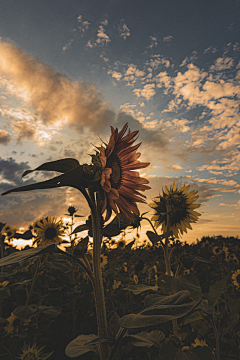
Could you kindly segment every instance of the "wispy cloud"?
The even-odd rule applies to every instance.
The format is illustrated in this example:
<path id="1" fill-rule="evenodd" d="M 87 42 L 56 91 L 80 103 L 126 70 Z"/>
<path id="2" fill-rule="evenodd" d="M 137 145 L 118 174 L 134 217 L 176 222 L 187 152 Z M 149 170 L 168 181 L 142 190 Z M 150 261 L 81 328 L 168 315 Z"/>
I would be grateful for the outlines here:
<path id="1" fill-rule="evenodd" d="M 124 19 L 123 18 L 120 22 L 119 27 L 118 25 L 119 36 L 125 40 L 130 36 L 130 31 L 127 25 L 126 24 Z"/>
<path id="2" fill-rule="evenodd" d="M 11 138 L 11 134 L 8 131 L 0 129 L 0 144 L 6 145 L 10 142 Z"/>

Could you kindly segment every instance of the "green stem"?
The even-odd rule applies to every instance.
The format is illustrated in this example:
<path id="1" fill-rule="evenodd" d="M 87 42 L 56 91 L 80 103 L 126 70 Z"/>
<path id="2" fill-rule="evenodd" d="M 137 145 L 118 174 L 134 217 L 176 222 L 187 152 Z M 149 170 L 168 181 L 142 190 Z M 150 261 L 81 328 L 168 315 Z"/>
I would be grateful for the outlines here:
<path id="1" fill-rule="evenodd" d="M 41 260 L 41 256 L 40 256 L 37 262 L 36 270 L 35 271 L 32 282 L 30 290 L 28 294 L 27 299 L 25 305 L 26 306 L 28 306 L 30 301 L 30 300 L 33 290 L 34 285 L 37 278 L 39 268 Z"/>
<path id="2" fill-rule="evenodd" d="M 89 191 L 92 204 L 91 213 L 92 218 L 93 240 L 93 264 L 94 286 L 94 290 L 96 311 L 98 328 L 98 334 L 99 338 L 108 339 L 107 320 L 106 315 L 106 309 L 105 304 L 103 283 L 101 269 L 101 262 L 100 258 L 101 252 L 102 234 L 101 221 L 101 217 L 100 212 L 96 203 L 95 196 L 93 192 Z M 100 343 L 100 360 L 107 360 L 109 352 L 108 343 Z"/>

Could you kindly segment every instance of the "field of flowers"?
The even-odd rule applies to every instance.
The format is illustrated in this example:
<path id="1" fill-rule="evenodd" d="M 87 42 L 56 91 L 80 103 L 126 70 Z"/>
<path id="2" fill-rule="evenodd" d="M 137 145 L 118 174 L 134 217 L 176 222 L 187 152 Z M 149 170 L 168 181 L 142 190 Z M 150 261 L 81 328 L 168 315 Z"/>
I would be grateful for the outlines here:
<path id="1" fill-rule="evenodd" d="M 62 220 L 47 216 L 37 220 L 23 234 L 6 223 L 0 223 L 1 268 L 0 277 L 0 359 L 43 360 L 79 359 L 86 360 L 221 360 L 240 359 L 240 328 L 239 323 L 240 301 L 240 247 L 238 238 L 205 237 L 190 245 L 179 240 L 183 234 L 189 230 L 201 214 L 195 211 L 201 205 L 194 202 L 198 199 L 197 190 L 189 191 L 191 185 L 165 187 L 149 206 L 155 212 L 151 219 L 140 213 L 136 203 L 145 201 L 145 196 L 141 192 L 149 189 L 148 182 L 135 170 L 147 167 L 150 163 L 142 163 L 138 159 L 141 154 L 136 152 L 141 144 L 133 145 L 138 131 L 130 132 L 126 123 L 122 130 L 112 128 L 109 143 L 97 148 L 96 154 L 92 156 L 92 163 L 80 165 L 76 159 L 64 159 L 43 164 L 36 169 L 25 171 L 23 177 L 36 170 L 55 171 L 63 174 L 49 180 L 9 190 L 2 195 L 15 192 L 69 186 L 76 188 L 83 194 L 89 206 L 90 214 L 84 225 L 76 226 L 77 210 L 73 205 L 68 208 L 69 223 L 64 224 Z M 143 244 L 139 245 L 138 231 L 143 221 L 150 223 L 152 231 L 147 231 Z M 13 239 L 33 240 L 33 244 L 19 251 L 12 244 Z M 126 232 L 132 230 L 134 235 L 128 244 L 125 239 Z M 88 235 L 81 238 L 82 231 L 87 231 Z M 68 240 L 63 239 L 67 233 Z"/>

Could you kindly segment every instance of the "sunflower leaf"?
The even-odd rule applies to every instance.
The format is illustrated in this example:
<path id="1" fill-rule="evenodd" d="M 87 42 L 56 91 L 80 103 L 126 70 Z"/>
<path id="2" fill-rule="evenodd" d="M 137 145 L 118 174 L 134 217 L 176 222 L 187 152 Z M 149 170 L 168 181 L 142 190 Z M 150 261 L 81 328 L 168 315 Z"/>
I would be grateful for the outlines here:
<path id="1" fill-rule="evenodd" d="M 4 195 L 15 192 L 21 192 L 26 191 L 43 189 L 56 188 L 66 186 L 74 187 L 75 188 L 80 189 L 83 187 L 88 187 L 88 184 L 87 175 L 84 170 L 84 165 L 77 166 L 79 167 L 74 168 L 67 172 L 62 175 L 53 178 L 49 180 L 32 184 L 12 189 L 1 194 Z"/>
<path id="2" fill-rule="evenodd" d="M 1 232 L 3 228 L 6 224 L 7 223 L 1 223 L 0 221 L 0 232 Z"/>
<path id="3" fill-rule="evenodd" d="M 153 286 L 142 284 L 139 284 L 135 285 L 131 285 L 123 289 L 124 290 L 133 291 L 131 292 L 135 295 L 137 295 L 145 291 L 147 291 L 151 290 L 155 292 L 158 291 L 158 286 Z"/>
<path id="4" fill-rule="evenodd" d="M 89 226 L 85 224 L 84 224 L 77 226 L 73 231 L 71 234 L 71 235 L 77 233 L 87 230 L 89 230 Z"/>
<path id="5" fill-rule="evenodd" d="M 33 234 L 32 234 L 31 230 L 27 230 L 27 231 L 21 234 L 22 233 L 17 233 L 17 231 L 14 235 L 14 238 L 17 239 L 29 240 L 33 238 Z"/>
<path id="6" fill-rule="evenodd" d="M 154 330 L 149 333 L 145 331 L 142 332 L 135 335 L 128 335 L 127 338 L 131 340 L 132 345 L 138 347 L 150 347 L 155 346 L 159 348 L 162 341 L 164 340 L 165 336 L 163 332 L 159 330 Z"/>
<path id="7" fill-rule="evenodd" d="M 227 282 L 229 278 L 229 275 L 226 276 L 226 277 L 221 280 L 216 282 L 210 287 L 209 292 L 209 304 L 211 305 L 215 305 L 216 302 L 221 295 L 223 293 L 226 286 Z"/>
<path id="8" fill-rule="evenodd" d="M 17 263 L 40 254 L 51 252 L 59 253 L 63 253 L 62 252 L 57 246 L 57 242 L 56 244 L 49 244 L 37 247 L 38 248 L 33 248 L 26 250 L 21 250 L 14 253 L 1 259 L 0 260 L 0 266 L 3 266 L 12 264 Z"/>
<path id="9" fill-rule="evenodd" d="M 123 316 L 119 321 L 119 325 L 124 328 L 138 328 L 156 325 L 164 323 L 184 316 L 192 310 L 196 306 L 197 302 L 195 301 L 190 301 L 190 295 L 189 291 L 183 290 L 173 295 L 167 296 L 163 299 L 161 299 L 152 306 L 144 309 L 138 314 L 131 314 Z"/>
<path id="10" fill-rule="evenodd" d="M 33 316 L 37 311 L 37 305 L 30 305 L 26 306 L 20 306 L 16 308 L 13 310 L 13 314 L 22 320 L 26 320 Z"/>
<path id="11" fill-rule="evenodd" d="M 80 335 L 69 343 L 65 349 L 65 353 L 68 357 L 72 358 L 77 357 L 84 354 L 88 352 L 93 352 L 98 353 L 97 346 L 96 344 L 90 344 L 91 340 L 95 340 L 98 338 L 95 334 L 91 334 L 87 335 L 81 334 L 83 335 Z"/>
<path id="12" fill-rule="evenodd" d="M 64 173 L 69 171 L 76 167 L 80 166 L 78 160 L 71 158 L 64 158 L 66 159 L 62 159 L 55 161 L 45 163 L 38 167 L 32 170 L 27 170 L 23 173 L 22 177 L 24 177 L 30 173 L 34 172 L 35 171 L 54 171 Z"/>

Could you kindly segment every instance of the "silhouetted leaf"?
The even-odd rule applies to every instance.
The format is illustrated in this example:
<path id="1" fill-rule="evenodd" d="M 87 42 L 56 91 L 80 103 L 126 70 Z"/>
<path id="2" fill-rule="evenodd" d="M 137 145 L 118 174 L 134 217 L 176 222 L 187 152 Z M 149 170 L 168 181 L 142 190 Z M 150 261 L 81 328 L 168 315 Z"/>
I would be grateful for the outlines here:
<path id="1" fill-rule="evenodd" d="M 28 319 L 32 316 L 37 312 L 37 305 L 30 305 L 28 306 L 20 306 L 14 309 L 13 312 L 14 315 L 23 320 L 27 320 Z"/>
<path id="2" fill-rule="evenodd" d="M 64 158 L 66 159 L 62 159 L 55 161 L 45 163 L 38 167 L 32 170 L 28 170 L 23 173 L 22 177 L 24 177 L 30 173 L 34 172 L 35 171 L 54 171 L 64 173 L 71 170 L 72 169 L 77 167 L 80 166 L 78 160 L 71 158 Z"/>
<path id="3" fill-rule="evenodd" d="M 86 230 L 89 230 L 89 226 L 85 224 L 83 224 L 78 226 L 73 230 L 72 234 L 78 233 Z"/>
<path id="4" fill-rule="evenodd" d="M 32 234 L 31 230 L 27 230 L 27 231 L 21 234 L 22 233 L 17 233 L 17 231 L 14 235 L 14 238 L 17 239 L 29 240 L 33 238 L 33 234 Z"/>
<path id="5" fill-rule="evenodd" d="M 80 335 L 68 344 L 65 350 L 65 354 L 69 357 L 72 358 L 77 357 L 91 351 L 98 353 L 97 347 L 96 344 L 90 344 L 91 341 L 97 339 L 98 337 L 94 334 L 87 335 L 81 334 L 83 335 Z"/>
<path id="6" fill-rule="evenodd" d="M 218 299 L 222 293 L 223 293 L 226 286 L 227 282 L 229 278 L 229 275 L 223 279 L 214 283 L 210 288 L 209 291 L 209 304 L 213 306 Z"/>
<path id="7" fill-rule="evenodd" d="M 164 340 L 165 336 L 163 332 L 159 330 L 154 330 L 149 333 L 145 331 L 142 332 L 135 335 L 129 335 L 126 337 L 130 339 L 132 344 L 137 347 L 150 347 L 154 345 L 155 346 L 159 348 L 162 341 Z"/>
<path id="8" fill-rule="evenodd" d="M 36 248 L 30 248 L 32 249 L 18 251 L 12 254 L 1 259 L 0 260 L 0 266 L 3 266 L 16 263 L 35 256 L 38 255 L 45 253 L 52 252 L 62 253 L 62 251 L 61 250 L 57 248 L 57 243 L 55 244 L 51 244 L 40 246 Z"/>
<path id="9" fill-rule="evenodd" d="M 147 231 L 146 234 L 147 235 L 149 239 L 152 243 L 154 245 L 161 240 L 165 238 L 169 237 L 173 235 L 173 232 L 172 231 L 168 231 L 166 232 L 161 235 L 156 234 L 156 233 L 151 231 Z"/>

